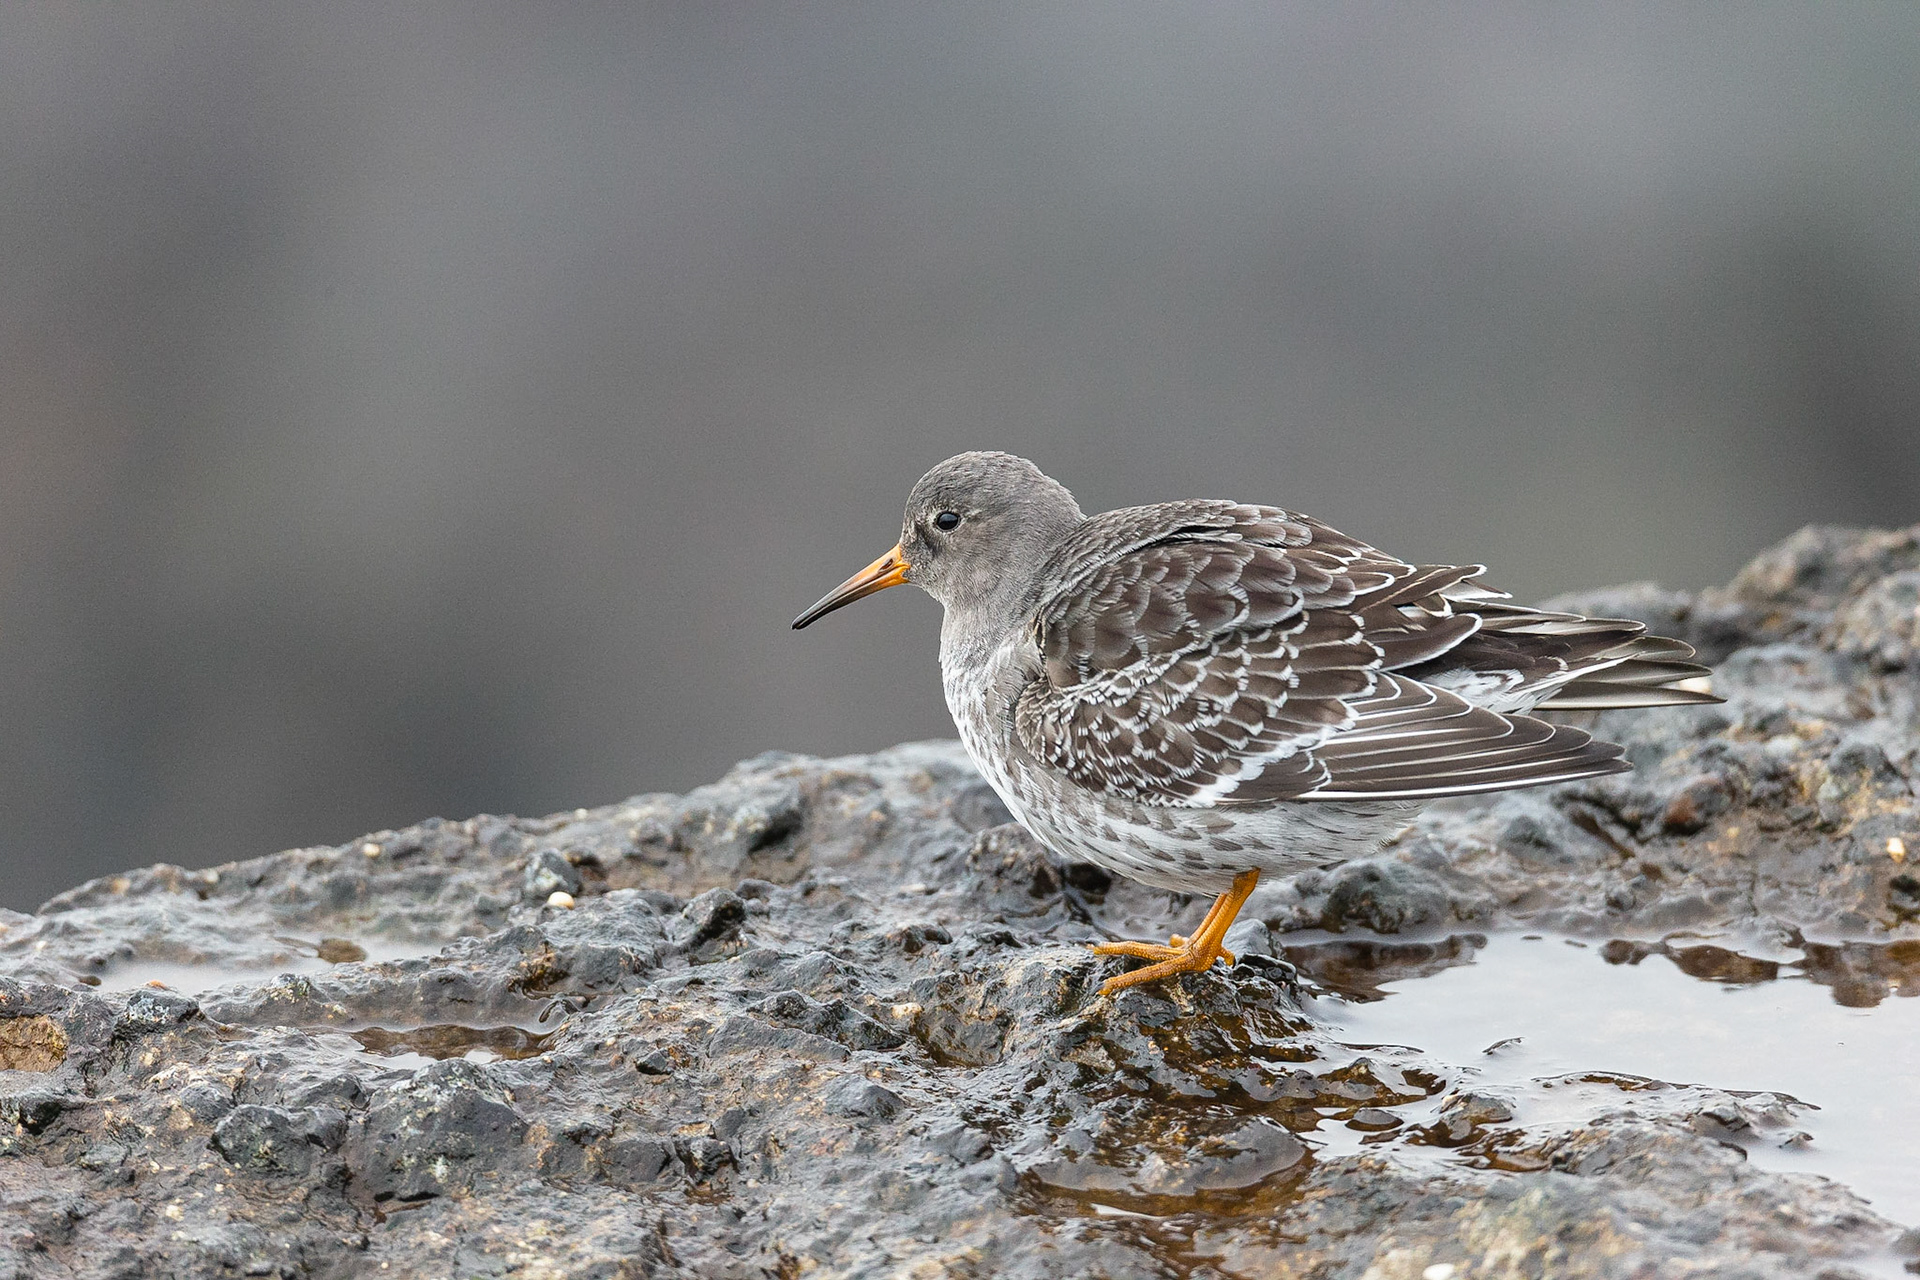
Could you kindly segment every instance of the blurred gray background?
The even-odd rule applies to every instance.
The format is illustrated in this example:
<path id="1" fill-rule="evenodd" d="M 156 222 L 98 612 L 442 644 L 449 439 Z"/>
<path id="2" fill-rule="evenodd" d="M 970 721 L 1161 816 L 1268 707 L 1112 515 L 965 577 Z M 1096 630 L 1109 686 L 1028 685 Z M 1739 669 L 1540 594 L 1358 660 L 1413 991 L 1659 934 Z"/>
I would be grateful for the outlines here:
<path id="1" fill-rule="evenodd" d="M 894 591 L 797 635 L 789 618 L 892 542 L 906 489 L 928 465 L 966 447 L 1020 450 L 1072 486 L 1088 510 L 1187 495 L 1291 504 L 1412 558 L 1485 561 L 1522 598 L 1634 578 L 1701 587 L 1803 522 L 1910 523 L 1920 505 L 1920 6 L 943 5 L 67 4 L 0 9 L 0 903 L 23 908 L 84 877 L 162 859 L 198 866 L 445 814 L 546 811 L 697 784 L 767 747 L 835 754 L 950 732 L 936 674 L 937 605 Z"/>

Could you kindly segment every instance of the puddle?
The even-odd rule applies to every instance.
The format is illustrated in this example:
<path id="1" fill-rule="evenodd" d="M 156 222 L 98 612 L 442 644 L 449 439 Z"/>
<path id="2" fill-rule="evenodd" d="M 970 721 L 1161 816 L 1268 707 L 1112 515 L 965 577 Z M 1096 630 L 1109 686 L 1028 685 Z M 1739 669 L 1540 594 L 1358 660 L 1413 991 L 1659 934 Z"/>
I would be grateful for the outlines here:
<path id="1" fill-rule="evenodd" d="M 574 1002 L 552 999 L 524 1019 L 488 1025 L 436 1023 L 407 1026 L 373 1024 L 357 1026 L 332 1025 L 309 1028 L 322 1040 L 330 1043 L 350 1058 L 389 1071 L 412 1073 L 440 1061 L 459 1057 L 479 1064 L 536 1057 L 548 1051 L 580 1006 Z"/>
<path id="2" fill-rule="evenodd" d="M 1606 943 L 1600 952 L 1610 964 L 1637 964 L 1650 955 L 1663 955 L 1690 976 L 1704 980 L 1739 984 L 1799 977 L 1826 988 L 1835 1004 L 1856 1008 L 1872 1008 L 1888 998 L 1920 996 L 1920 939 L 1883 944 L 1856 942 L 1833 944 L 1801 943 L 1801 959 L 1783 961 L 1752 957 L 1711 944 L 1629 942 L 1617 940 Z"/>
<path id="3" fill-rule="evenodd" d="M 371 1026 L 345 1031 L 366 1054 L 383 1060 L 383 1065 L 425 1066 L 433 1061 L 461 1057 L 478 1062 L 530 1058 L 546 1051 L 565 1024 L 570 1013 L 562 1002 L 547 1004 L 536 1021 L 527 1025 L 511 1024 L 479 1027 L 454 1024 L 432 1024 L 402 1028 Z"/>
<path id="4" fill-rule="evenodd" d="M 545 1052 L 571 1015 L 589 1002 L 584 998 L 533 999 L 516 996 L 506 1009 L 495 1008 L 478 1016 L 505 1020 L 481 1025 L 447 1022 L 397 1026 L 375 1023 L 357 1026 L 322 1021 L 310 1029 L 345 1036 L 351 1056 L 385 1068 L 412 1071 L 452 1057 L 481 1062 L 529 1058 Z M 321 973 L 336 964 L 391 961 L 434 955 L 442 945 L 430 942 L 325 937 L 316 941 L 282 937 L 273 939 L 287 948 L 284 958 L 266 965 L 203 964 L 139 961 L 119 965 L 98 976 L 101 989 L 115 991 L 156 984 L 197 997 L 229 985 L 272 982 L 283 976 Z"/>
<path id="5" fill-rule="evenodd" d="M 1327 1143 L 1322 1130 L 1351 1122 L 1366 1126 L 1390 1110 L 1422 1105 L 1445 1093 L 1449 1084 L 1424 1057 L 1403 1051 L 1369 1052 L 1328 1044 L 1276 999 L 1243 1000 L 1244 990 L 1218 985 L 1195 992 L 1195 1003 L 1139 1002 L 1095 1013 L 1088 1044 L 1099 1046 L 1089 1060 L 1069 1055 L 1071 1079 L 1030 1112 L 1021 1100 L 977 1110 L 968 1121 L 995 1134 L 1021 1178 L 1023 1204 L 1034 1214 L 1074 1216 L 1141 1241 L 1157 1255 L 1172 1259 L 1191 1253 L 1196 1236 L 1224 1222 L 1268 1222 L 1293 1199 Z"/>
<path id="6" fill-rule="evenodd" d="M 1390 1145 L 1416 1158 L 1424 1145 L 1491 1167 L 1528 1167 L 1521 1126 L 1635 1109 L 1656 1112 L 1672 1085 L 1701 1085 L 1739 1095 L 1785 1095 L 1744 1099 L 1773 1115 L 1778 1124 L 1716 1135 L 1742 1146 L 1756 1167 L 1826 1176 L 1854 1190 L 1894 1222 L 1920 1224 L 1920 1148 L 1908 1139 L 1920 1125 L 1920 1001 L 1897 998 L 1920 993 L 1920 944 L 1807 944 L 1791 959 L 1758 958 L 1704 942 L 1575 944 L 1558 938 L 1463 935 L 1443 942 L 1378 944 L 1340 940 L 1288 948 L 1288 955 L 1322 993 L 1311 1002 L 1314 1015 L 1355 1049 L 1405 1045 L 1444 1069 L 1455 1090 L 1481 1091 L 1513 1102 L 1503 1138 L 1447 1125 L 1440 1099 L 1379 1113 L 1380 1131 L 1328 1123 L 1311 1135 L 1330 1153 Z"/>
<path id="7" fill-rule="evenodd" d="M 366 1051 L 385 1057 L 411 1052 L 429 1060 L 463 1057 L 485 1060 L 530 1058 L 544 1052 L 557 1033 L 563 1019 L 541 1031 L 515 1026 L 471 1027 L 452 1024 L 437 1024 L 411 1028 L 370 1027 L 348 1032 Z"/>
<path id="8" fill-rule="evenodd" d="M 99 973 L 83 975 L 80 980 L 103 991 L 123 991 L 149 985 L 159 985 L 194 996 L 231 984 L 268 982 L 287 974 L 299 975 L 321 973 L 340 963 L 391 961 L 438 954 L 444 942 L 377 938 L 348 939 L 332 937 L 311 939 L 275 938 L 285 949 L 280 957 L 257 964 L 197 963 L 154 960 L 137 960 L 113 965 Z"/>

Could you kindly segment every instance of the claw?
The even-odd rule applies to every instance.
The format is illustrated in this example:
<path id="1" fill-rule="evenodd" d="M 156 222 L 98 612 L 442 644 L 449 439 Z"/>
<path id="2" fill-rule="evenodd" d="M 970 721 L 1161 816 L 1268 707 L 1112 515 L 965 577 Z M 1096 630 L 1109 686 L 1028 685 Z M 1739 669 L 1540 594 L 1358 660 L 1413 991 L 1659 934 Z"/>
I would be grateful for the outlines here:
<path id="1" fill-rule="evenodd" d="M 1131 986 L 1184 973 L 1205 971 L 1217 959 L 1225 959 L 1230 966 L 1236 961 L 1234 955 L 1221 945 L 1222 939 L 1258 881 L 1258 870 L 1252 870 L 1237 876 L 1231 889 L 1217 899 L 1199 929 L 1189 938 L 1173 934 L 1168 945 L 1128 941 L 1098 944 L 1090 948 L 1097 954 L 1127 956 L 1156 962 L 1144 968 L 1113 976 L 1102 984 L 1101 995 L 1108 996 Z"/>

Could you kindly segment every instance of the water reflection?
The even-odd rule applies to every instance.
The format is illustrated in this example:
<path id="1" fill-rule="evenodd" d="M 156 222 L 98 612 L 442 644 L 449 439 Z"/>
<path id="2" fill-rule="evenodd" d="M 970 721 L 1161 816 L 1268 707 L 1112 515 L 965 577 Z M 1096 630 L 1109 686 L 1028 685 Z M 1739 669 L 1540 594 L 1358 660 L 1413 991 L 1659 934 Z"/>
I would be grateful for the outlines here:
<path id="1" fill-rule="evenodd" d="M 1386 998 L 1386 984 L 1430 976 L 1457 965 L 1473 963 L 1474 953 L 1487 945 L 1487 936 L 1479 934 L 1457 934 L 1440 941 L 1422 942 L 1386 941 L 1375 939 L 1342 939 L 1281 947 L 1284 958 L 1325 990 L 1354 1001 L 1373 1001 Z"/>
<path id="2" fill-rule="evenodd" d="M 482 1055 L 484 1060 L 529 1058 L 546 1051 L 558 1034 L 558 1025 L 544 1032 L 515 1025 L 475 1027 L 454 1024 L 430 1024 L 403 1028 L 372 1026 L 348 1032 L 366 1051 L 385 1057 L 411 1052 L 432 1060 Z"/>
<path id="3" fill-rule="evenodd" d="M 1920 993 L 1920 941 L 1909 940 L 1885 944 L 1854 942 L 1835 944 L 1805 943 L 1805 960 L 1797 962 L 1811 981 L 1832 988 L 1834 1001 L 1847 1007 L 1874 1007 L 1889 995 L 1911 997 Z"/>
<path id="4" fill-rule="evenodd" d="M 1354 1150 L 1435 1151 L 1482 1168 L 1519 1169 L 1538 1163 L 1543 1134 L 1629 1115 L 1682 1121 L 1698 1133 L 1738 1147 L 1759 1167 L 1829 1176 L 1866 1197 L 1880 1214 L 1908 1223 L 1920 1221 L 1920 1168 L 1908 1143 L 1890 1137 L 1920 1129 L 1920 1099 L 1902 1083 L 1920 1073 L 1920 1006 L 1886 998 L 1913 993 L 1920 973 L 1920 942 L 1814 943 L 1799 939 L 1775 956 L 1757 956 L 1696 938 L 1649 942 L 1615 940 L 1598 948 L 1566 939 L 1467 934 L 1440 942 L 1313 940 L 1285 949 L 1301 971 L 1313 1016 L 1355 1052 L 1442 1064 L 1448 1089 L 1431 1100 L 1389 1108 L 1401 1124 L 1353 1136 Z M 1328 1125 L 1314 1136 L 1337 1144 L 1337 1130 Z"/>
<path id="5" fill-rule="evenodd" d="M 356 940 L 329 936 L 315 940 L 276 935 L 269 947 L 264 939 L 254 954 L 243 959 L 182 956 L 167 959 L 141 958 L 113 962 L 98 973 L 76 974 L 76 981 L 108 991 L 125 991 L 144 986 L 164 987 L 197 996 L 217 988 L 247 982 L 268 982 L 282 975 L 318 974 L 340 964 L 398 961 L 438 951 L 440 942 L 373 937 Z"/>
<path id="6" fill-rule="evenodd" d="M 1826 988 L 1835 1004 L 1849 1008 L 1872 1008 L 1888 998 L 1920 996 L 1920 941 L 1819 943 L 1797 938 L 1791 943 L 1799 958 L 1771 959 L 1704 942 L 1611 939 L 1596 949 L 1608 965 L 1636 966 L 1652 955 L 1663 957 L 1683 974 L 1705 982 L 1742 986 L 1783 980 L 1804 980 Z M 1475 963 L 1476 954 L 1488 944 L 1487 934 L 1465 933 L 1430 942 L 1345 938 L 1283 946 L 1282 955 L 1323 990 L 1350 1001 L 1367 1002 L 1385 998 L 1389 984 L 1431 976 L 1452 967 Z M 1562 945 L 1586 946 L 1562 939 Z"/>
<path id="7" fill-rule="evenodd" d="M 1779 962 L 1749 956 L 1711 944 L 1683 945 L 1613 940 L 1600 951 L 1608 963 L 1635 965 L 1650 955 L 1665 955 L 1683 972 L 1700 980 L 1737 984 L 1768 982 L 1784 977 L 1804 979 L 1828 988 L 1835 1003 L 1848 1008 L 1871 1008 L 1890 996 L 1920 995 L 1920 940 L 1874 943 L 1859 941 L 1836 943 L 1796 942 L 1801 959 Z"/>

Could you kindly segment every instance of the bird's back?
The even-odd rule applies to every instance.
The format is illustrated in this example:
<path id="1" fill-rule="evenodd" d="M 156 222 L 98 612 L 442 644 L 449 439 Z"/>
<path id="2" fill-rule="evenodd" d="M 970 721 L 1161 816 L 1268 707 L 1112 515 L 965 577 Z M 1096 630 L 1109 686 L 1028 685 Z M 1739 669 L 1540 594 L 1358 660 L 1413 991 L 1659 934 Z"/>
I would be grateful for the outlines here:
<path id="1" fill-rule="evenodd" d="M 1626 768 L 1616 747 L 1524 714 L 1530 710 L 1682 704 L 1715 700 L 1681 684 L 1705 675 L 1682 642 L 1649 636 L 1638 622 L 1526 609 L 1478 582 L 1483 566 L 1412 565 L 1302 515 L 1275 508 L 1202 500 L 1124 509 L 1089 518 L 1067 535 L 1037 572 L 1027 627 L 1035 659 L 1029 679 L 1007 698 L 1014 744 L 1083 787 L 1154 805 L 1207 808 L 1288 800 L 1419 799 L 1567 780 Z"/>

